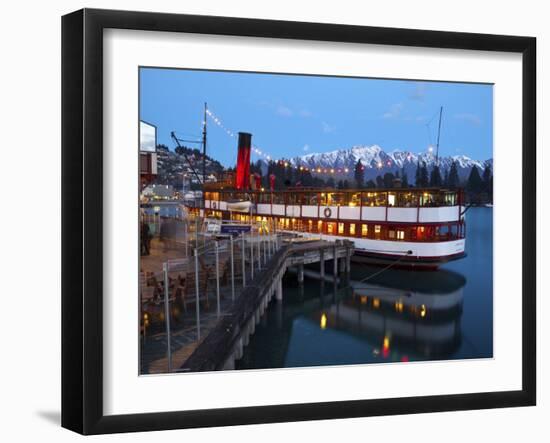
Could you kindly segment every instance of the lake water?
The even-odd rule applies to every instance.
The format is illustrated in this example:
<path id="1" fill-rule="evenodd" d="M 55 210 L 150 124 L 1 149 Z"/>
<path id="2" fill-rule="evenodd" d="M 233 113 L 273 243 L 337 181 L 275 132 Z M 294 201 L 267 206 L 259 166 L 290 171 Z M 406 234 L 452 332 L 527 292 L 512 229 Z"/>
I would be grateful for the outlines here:
<path id="1" fill-rule="evenodd" d="M 349 284 L 342 283 L 336 291 L 332 282 L 321 282 L 317 279 L 307 277 L 303 286 L 299 285 L 295 276 L 289 273 L 285 276 L 283 302 L 272 301 L 245 350 L 243 358 L 236 363 L 237 369 L 293 367 L 408 361 L 489 358 L 493 356 L 493 286 L 492 265 L 493 255 L 492 208 L 470 208 L 466 216 L 467 224 L 466 257 L 442 266 L 436 271 L 413 271 L 390 269 L 364 283 L 359 281 L 382 269 L 353 263 Z"/>

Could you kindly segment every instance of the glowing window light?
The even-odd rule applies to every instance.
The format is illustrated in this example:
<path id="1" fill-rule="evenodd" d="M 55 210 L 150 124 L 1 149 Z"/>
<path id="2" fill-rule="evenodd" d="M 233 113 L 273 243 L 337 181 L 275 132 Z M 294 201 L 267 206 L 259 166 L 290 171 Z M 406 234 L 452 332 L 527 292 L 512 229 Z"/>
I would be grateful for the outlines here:
<path id="1" fill-rule="evenodd" d="M 423 319 L 426 316 L 427 312 L 426 306 L 423 303 L 420 308 L 420 315 Z"/>
<path id="2" fill-rule="evenodd" d="M 368 234 L 368 225 L 366 224 L 362 224 L 361 231 L 362 236 L 366 237 Z"/>
<path id="3" fill-rule="evenodd" d="M 344 232 L 344 223 L 338 223 L 338 234 L 343 234 Z"/>
<path id="4" fill-rule="evenodd" d="M 376 298 L 374 299 L 373 300 L 373 307 L 377 309 L 380 307 L 380 299 Z"/>
<path id="5" fill-rule="evenodd" d="M 395 308 L 396 312 L 402 313 L 403 311 L 404 305 L 402 301 L 400 300 L 399 300 L 395 302 Z"/>
<path id="6" fill-rule="evenodd" d="M 356 231 L 355 228 L 355 224 L 353 223 L 351 224 L 350 225 L 350 235 L 354 236 Z"/>

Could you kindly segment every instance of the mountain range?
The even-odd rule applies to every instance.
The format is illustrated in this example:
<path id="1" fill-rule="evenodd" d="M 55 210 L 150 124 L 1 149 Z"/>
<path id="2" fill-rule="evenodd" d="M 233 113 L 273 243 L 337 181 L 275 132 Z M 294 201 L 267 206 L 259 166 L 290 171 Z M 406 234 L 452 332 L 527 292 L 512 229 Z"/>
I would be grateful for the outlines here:
<path id="1" fill-rule="evenodd" d="M 429 152 L 418 154 L 412 152 L 397 150 L 386 152 L 378 145 L 369 146 L 356 146 L 346 149 L 340 149 L 329 152 L 308 154 L 290 159 L 290 163 L 296 166 L 302 166 L 312 168 L 341 169 L 348 169 L 348 178 L 353 178 L 355 166 L 359 160 L 364 167 L 364 174 L 365 180 L 374 179 L 379 175 L 383 176 L 387 172 L 395 173 L 396 169 L 401 173 L 403 168 L 409 179 L 414 180 L 416 169 L 419 162 L 425 162 L 429 172 L 437 162 L 434 152 Z M 493 159 L 475 160 L 463 155 L 439 156 L 439 164 L 442 175 L 445 171 L 450 169 L 452 162 L 456 162 L 460 180 L 466 180 L 471 170 L 475 166 L 482 172 L 487 164 L 492 168 Z"/>

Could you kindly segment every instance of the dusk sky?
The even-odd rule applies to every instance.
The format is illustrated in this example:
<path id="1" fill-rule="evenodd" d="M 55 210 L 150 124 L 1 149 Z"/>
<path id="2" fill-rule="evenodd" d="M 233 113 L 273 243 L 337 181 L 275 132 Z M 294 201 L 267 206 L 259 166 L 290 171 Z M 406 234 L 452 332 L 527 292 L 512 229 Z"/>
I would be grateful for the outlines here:
<path id="1" fill-rule="evenodd" d="M 443 105 L 443 114 L 440 145 L 440 156 L 464 155 L 480 161 L 492 158 L 493 142 L 493 85 L 306 76 L 143 68 L 140 72 L 140 118 L 158 127 L 158 142 L 174 150 L 175 146 L 169 135 L 172 130 L 183 139 L 200 139 L 204 101 L 226 129 L 233 132 L 250 132 L 255 146 L 275 159 L 328 151 L 360 145 L 378 145 L 387 152 L 397 149 L 416 153 L 425 152 L 431 144 L 436 144 L 439 109 Z M 227 166 L 233 166 L 236 160 L 237 141 L 209 118 L 207 153 Z M 253 162 L 260 157 L 253 153 Z M 187 143 L 188 147 L 200 147 Z"/>

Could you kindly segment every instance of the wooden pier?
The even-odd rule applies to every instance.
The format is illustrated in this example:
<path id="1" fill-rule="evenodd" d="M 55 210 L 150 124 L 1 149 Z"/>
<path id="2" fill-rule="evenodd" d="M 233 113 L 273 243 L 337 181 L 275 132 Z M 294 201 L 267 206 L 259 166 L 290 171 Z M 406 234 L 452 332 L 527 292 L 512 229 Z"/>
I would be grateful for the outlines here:
<path id="1" fill-rule="evenodd" d="M 272 298 L 282 300 L 284 296 L 282 281 L 283 276 L 289 268 L 296 268 L 298 273 L 298 280 L 303 283 L 304 273 L 304 265 L 319 263 L 321 278 L 325 278 L 326 261 L 332 261 L 333 268 L 332 277 L 337 285 L 339 264 L 341 272 L 350 273 L 350 260 L 354 250 L 353 241 L 339 241 L 333 242 L 321 240 L 315 241 L 302 241 L 298 238 L 286 241 L 273 255 L 262 270 L 255 273 L 254 278 L 249 281 L 226 315 L 221 318 L 217 324 L 203 339 L 182 365 L 179 371 L 212 371 L 226 369 L 234 369 L 236 360 L 242 357 L 243 351 Z"/>

